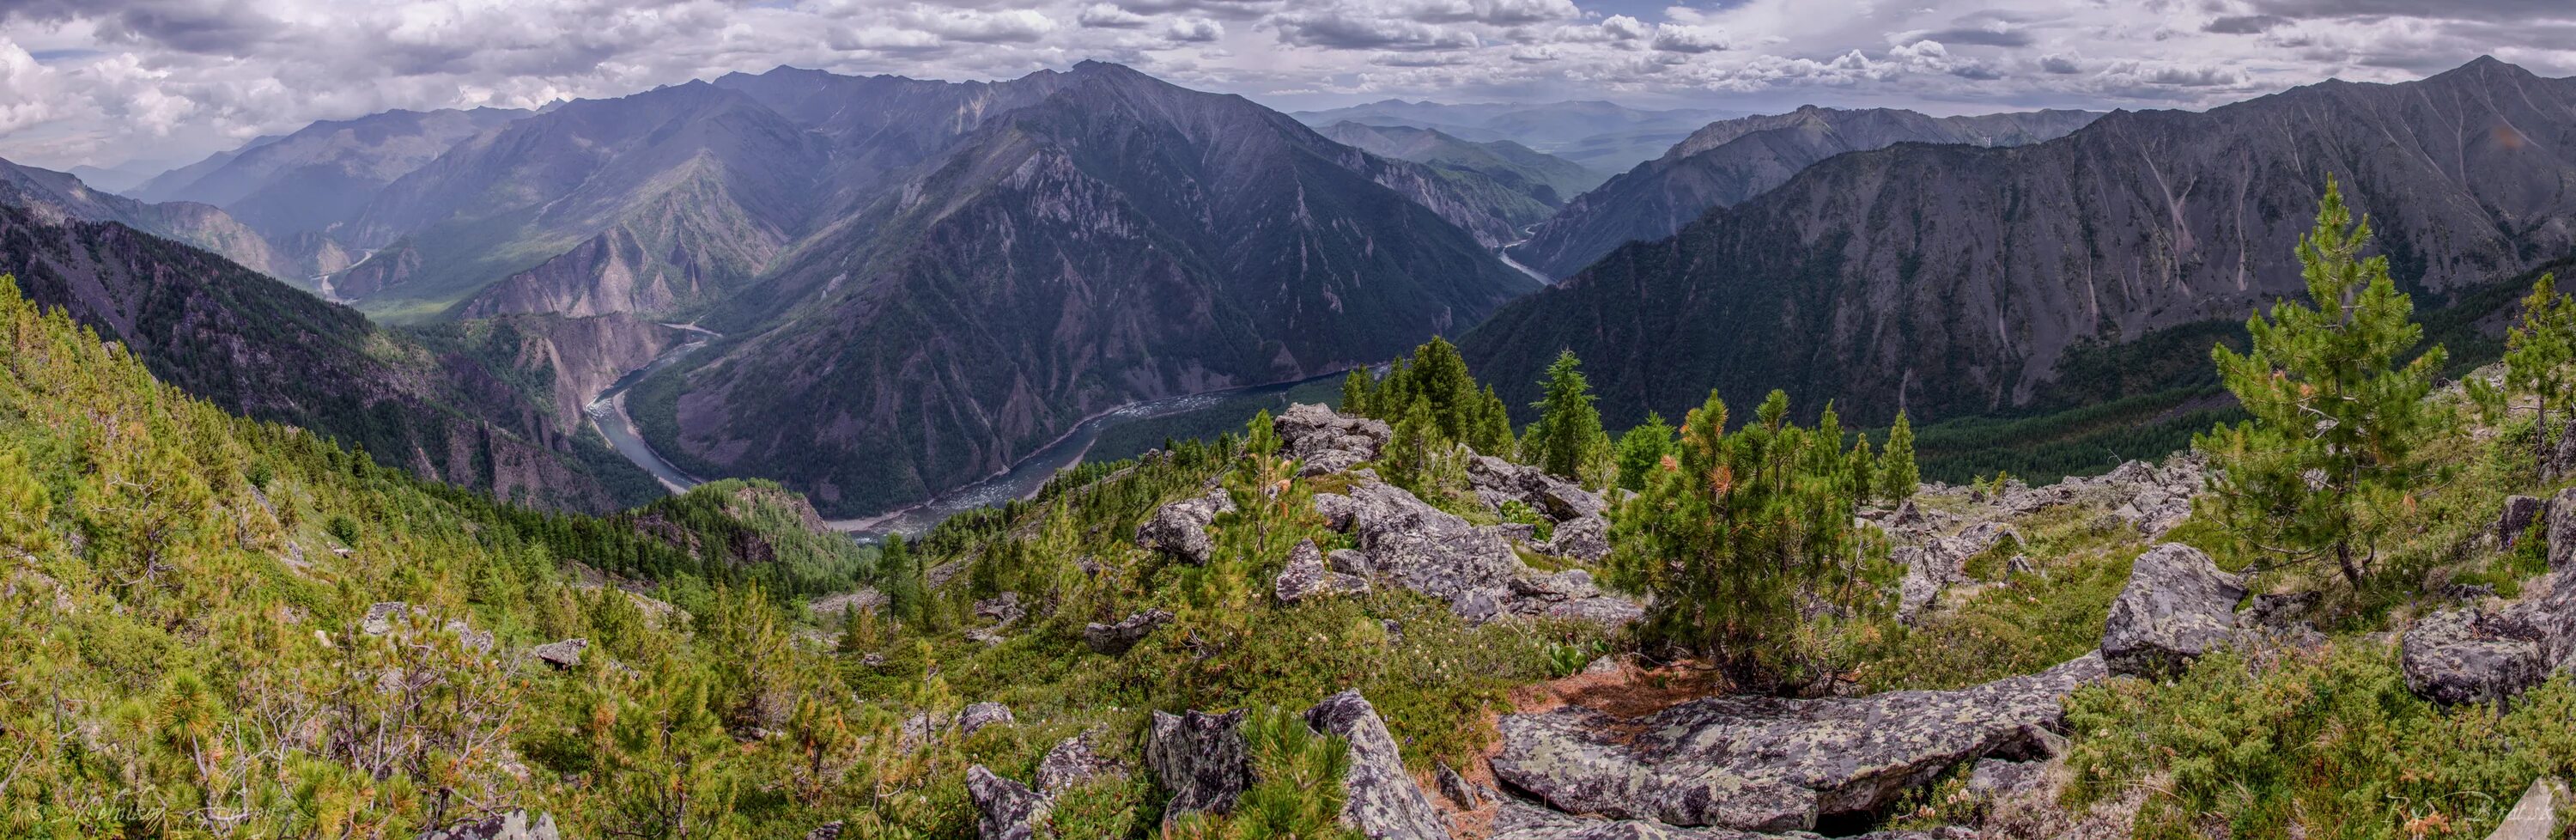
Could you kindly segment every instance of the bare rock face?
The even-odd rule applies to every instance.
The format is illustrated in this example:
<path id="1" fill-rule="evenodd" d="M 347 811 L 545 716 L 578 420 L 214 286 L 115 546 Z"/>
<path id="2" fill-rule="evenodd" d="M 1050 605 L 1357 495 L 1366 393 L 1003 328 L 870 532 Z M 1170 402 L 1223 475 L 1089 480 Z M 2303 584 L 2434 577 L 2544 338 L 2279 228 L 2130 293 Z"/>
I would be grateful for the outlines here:
<path id="1" fill-rule="evenodd" d="M 1553 520 L 1560 521 L 1602 515 L 1608 504 L 1598 496 L 1572 483 L 1537 468 L 1513 463 L 1499 457 L 1480 455 L 1471 459 L 1468 466 L 1468 476 L 1471 487 L 1482 498 L 1498 507 L 1502 500 L 1520 501 Z"/>
<path id="2" fill-rule="evenodd" d="M 1095 652 L 1110 656 L 1122 655 L 1156 629 L 1173 620 L 1175 616 L 1167 610 L 1155 608 L 1134 614 L 1114 624 L 1087 623 L 1084 630 L 1084 639 L 1087 646 Z"/>
<path id="3" fill-rule="evenodd" d="M 1348 746 L 1348 766 L 1343 781 L 1348 795 L 1339 821 L 1371 840 L 1446 840 L 1450 836 L 1437 810 L 1404 768 L 1398 746 L 1371 704 L 1355 689 L 1333 695 L 1306 712 L 1305 719 L 1314 730 L 1343 738 Z"/>
<path id="4" fill-rule="evenodd" d="M 1217 514 L 1232 512 L 1236 509 L 1229 496 L 1219 489 L 1206 495 L 1171 503 L 1159 508 L 1151 518 L 1139 527 L 1136 539 L 1141 547 L 1163 553 L 1177 560 L 1196 566 L 1204 566 L 1212 557 L 1214 545 L 1206 531 Z"/>
<path id="5" fill-rule="evenodd" d="M 2507 497 L 2495 528 L 2495 535 L 2498 546 L 2506 551 L 2514 547 L 2533 522 L 2541 520 L 2548 510 L 2548 504 L 2537 497 L 2516 495 Z"/>
<path id="6" fill-rule="evenodd" d="M 1573 518 L 1557 524 L 1550 540 L 1543 548 L 1548 554 L 1591 562 L 1597 562 L 1607 557 L 1610 551 L 1609 526 L 1606 518 L 1596 515 Z"/>
<path id="7" fill-rule="evenodd" d="M 1506 539 L 1491 530 L 1475 527 L 1456 515 L 1438 510 L 1403 490 L 1382 483 L 1365 482 L 1351 489 L 1352 529 L 1379 572 L 1407 589 L 1454 602 L 1471 592 L 1496 593 L 1505 587 L 1522 565 Z"/>
<path id="8" fill-rule="evenodd" d="M 1051 802 L 1023 784 L 1000 776 L 979 764 L 970 767 L 967 776 L 968 793 L 979 814 L 978 833 L 980 840 L 1032 840 L 1037 836 L 1038 824 L 1045 820 L 1051 808 Z"/>
<path id="9" fill-rule="evenodd" d="M 1099 755 L 1092 745 L 1090 732 L 1061 741 L 1043 757 L 1036 771 L 1035 779 L 1039 792 L 1051 797 L 1065 790 L 1094 779 L 1125 775 L 1125 768 L 1113 760 Z"/>
<path id="10" fill-rule="evenodd" d="M 2576 566 L 2576 488 L 2568 488 L 2555 495 L 2549 505 L 2547 536 L 2549 568 L 2554 572 L 2563 572 Z"/>
<path id="11" fill-rule="evenodd" d="M 2129 581 L 2111 606 L 2100 653 L 2115 674 L 2153 676 L 2177 671 L 2197 657 L 2232 639 L 2235 607 L 2248 593 L 2237 577 L 2221 572 L 2206 554 L 2183 544 L 2165 543 L 2150 549 L 2135 560 Z"/>
<path id="12" fill-rule="evenodd" d="M 541 813 L 533 815 L 523 810 L 512 809 L 479 819 L 456 824 L 443 829 L 429 831 L 418 836 L 418 840 L 558 840 L 559 836 L 556 826 L 550 815 Z"/>
<path id="13" fill-rule="evenodd" d="M 1300 474 L 1310 476 L 1343 471 L 1359 463 L 1376 458 L 1393 435 L 1391 427 L 1383 421 L 1340 414 L 1320 404 L 1296 404 L 1274 419 L 1274 428 L 1282 440 L 1282 452 L 1300 462 Z"/>
<path id="14" fill-rule="evenodd" d="M 1246 716 L 1242 709 L 1215 715 L 1193 710 L 1176 715 L 1157 710 L 1153 713 L 1145 751 L 1146 762 L 1164 788 L 1172 793 L 1166 814 L 1205 812 L 1223 814 L 1231 811 L 1241 793 L 1253 783 L 1247 747 L 1239 729 Z"/>
<path id="15" fill-rule="evenodd" d="M 568 670 L 579 666 L 583 654 L 589 644 L 585 638 L 571 638 L 530 648 L 530 654 L 545 664 L 558 670 Z"/>
<path id="16" fill-rule="evenodd" d="M 2543 633 L 2528 624 L 2508 617 L 2455 609 L 2427 616 L 2404 634 L 2401 647 L 2401 663 L 2409 690 L 2421 697 L 2445 704 L 2490 702 L 2514 696 L 2542 682 L 2549 672 L 2543 657 Z"/>
<path id="17" fill-rule="evenodd" d="M 961 735 L 970 735 L 986 727 L 999 724 L 1016 724 L 1015 717 L 1006 705 L 994 702 L 977 702 L 964 707 L 958 714 L 956 725 Z"/>
<path id="18" fill-rule="evenodd" d="M 406 617 L 408 613 L 408 605 L 404 602 L 379 602 L 371 605 L 362 619 L 359 630 L 365 635 L 383 635 L 391 632 L 394 623 Z"/>
<path id="19" fill-rule="evenodd" d="M 1296 604 L 1312 598 L 1365 593 L 1370 589 L 1367 579 L 1329 569 L 1319 548 L 1310 540 L 1301 542 L 1291 550 L 1289 562 L 1274 582 L 1274 595 L 1281 604 Z"/>
<path id="20" fill-rule="evenodd" d="M 1562 811 L 1682 826 L 1712 826 L 1744 831 L 1812 830 L 1821 817 L 1876 811 L 1958 763 L 1996 754 L 2029 753 L 2037 733 L 2059 724 L 2064 694 L 2109 675 L 2099 655 L 2088 655 L 2042 672 L 1955 691 L 1905 691 L 1867 697 L 1802 700 L 1730 695 L 1693 701 L 1628 722 L 1579 706 L 1501 719 L 1502 749 L 1491 763 L 1497 777 Z M 1600 836 L 1689 836 L 1633 834 Z"/>

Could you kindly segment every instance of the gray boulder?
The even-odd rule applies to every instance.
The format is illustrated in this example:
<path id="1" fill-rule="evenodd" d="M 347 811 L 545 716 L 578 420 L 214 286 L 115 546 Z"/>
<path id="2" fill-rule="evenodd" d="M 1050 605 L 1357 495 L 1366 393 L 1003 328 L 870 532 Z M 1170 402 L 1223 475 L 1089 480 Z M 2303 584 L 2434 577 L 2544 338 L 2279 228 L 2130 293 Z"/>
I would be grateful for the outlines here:
<path id="1" fill-rule="evenodd" d="M 1383 421 L 1341 414 L 1319 404 L 1297 404 L 1273 419 L 1274 429 L 1281 437 L 1281 453 L 1299 460 L 1300 474 L 1309 476 L 1340 472 L 1377 457 L 1392 436 L 1392 428 Z"/>
<path id="2" fill-rule="evenodd" d="M 2495 534 L 2498 546 L 2506 550 L 2512 549 L 2532 523 L 2539 520 L 2548 510 L 2547 503 L 2536 497 L 2515 495 L 2507 497 L 2495 528 Z"/>
<path id="3" fill-rule="evenodd" d="M 1356 576 L 1365 577 L 1374 573 L 1374 564 L 1366 553 L 1351 549 L 1337 549 L 1325 555 L 1326 565 L 1333 571 Z"/>
<path id="4" fill-rule="evenodd" d="M 1124 775 L 1125 769 L 1115 761 L 1098 754 L 1092 745 L 1090 732 L 1061 741 L 1043 757 L 1034 775 L 1039 792 L 1051 797 L 1067 789 L 1091 780 Z"/>
<path id="5" fill-rule="evenodd" d="M 1337 531 L 1347 531 L 1352 528 L 1357 510 L 1355 501 L 1347 495 L 1330 493 L 1318 493 L 1313 496 L 1311 504 L 1315 510 L 1326 522 L 1328 526 Z"/>
<path id="6" fill-rule="evenodd" d="M 1563 811 L 1684 826 L 1713 826 L 1744 831 L 1812 831 L 1820 818 L 1876 812 L 1958 763 L 1988 756 L 2034 753 L 2033 733 L 2059 724 L 2064 694 L 2108 676 L 2101 658 L 2090 654 L 2042 672 L 1955 691 L 1905 691 L 1858 698 L 1789 699 L 1727 695 L 1688 702 L 1636 720 L 1622 720 L 1579 706 L 1501 719 L 1501 751 L 1490 761 L 1497 777 Z"/>
<path id="7" fill-rule="evenodd" d="M 1095 652 L 1115 656 L 1124 654 L 1156 629 L 1173 620 L 1175 614 L 1160 608 L 1155 608 L 1134 614 L 1114 624 L 1087 623 L 1083 633 L 1086 645 Z"/>
<path id="8" fill-rule="evenodd" d="M 1489 529 L 1475 527 L 1459 517 L 1428 505 L 1404 490 L 1382 483 L 1366 482 L 1351 488 L 1352 530 L 1379 573 L 1404 588 L 1447 601 L 1471 590 L 1498 590 L 1507 585 L 1522 565 L 1506 539 Z"/>
<path id="9" fill-rule="evenodd" d="M 1372 840 L 1447 840 L 1449 835 L 1437 810 L 1406 771 L 1397 745 L 1374 708 L 1357 690 L 1348 690 L 1328 698 L 1306 712 L 1305 719 L 1314 730 L 1344 738 L 1348 748 L 1348 766 L 1343 780 L 1347 796 L 1340 818 L 1342 824 Z"/>
<path id="10" fill-rule="evenodd" d="M 2151 677 L 2176 672 L 2193 659 L 2232 640 L 2235 606 L 2248 592 L 2237 577 L 2221 572 L 2206 554 L 2183 544 L 2167 543 L 2153 547 L 2136 559 L 2128 582 L 2111 606 L 2100 653 L 2115 674 Z"/>
<path id="11" fill-rule="evenodd" d="M 1246 713 L 1239 709 L 1225 714 L 1210 714 L 1191 709 L 1178 716 L 1157 710 L 1152 714 L 1144 759 L 1162 786 L 1172 794 L 1165 813 L 1173 815 L 1199 812 L 1230 813 L 1241 793 L 1253 783 L 1247 748 L 1239 729 Z"/>
<path id="12" fill-rule="evenodd" d="M 1288 562 L 1274 582 L 1274 595 L 1281 604 L 1296 604 L 1311 598 L 1368 592 L 1369 584 L 1365 579 L 1329 569 L 1321 552 L 1311 540 L 1305 540 L 1292 548 Z"/>
<path id="13" fill-rule="evenodd" d="M 380 602 L 371 605 L 361 620 L 360 631 L 366 635 L 383 635 L 391 632 L 394 622 L 402 619 L 408 615 L 408 605 L 404 602 Z"/>
<path id="14" fill-rule="evenodd" d="M 978 702 L 966 706 L 958 713 L 956 725 L 961 735 L 970 735 L 986 727 L 999 724 L 1016 724 L 1015 717 L 1006 705 L 995 702 Z"/>
<path id="15" fill-rule="evenodd" d="M 967 774 L 967 787 L 970 798 L 979 815 L 977 826 L 980 840 L 1031 840 L 1039 835 L 1039 826 L 1047 819 L 1052 803 L 1023 784 L 1000 776 L 978 764 L 970 767 Z"/>
<path id="16" fill-rule="evenodd" d="M 2038 762 L 2017 762 L 1990 758 L 1980 760 L 1973 766 L 1968 783 L 1969 792 L 1990 798 L 2004 796 L 2036 788 L 2045 784 L 2046 764 Z"/>
<path id="17" fill-rule="evenodd" d="M 1205 495 L 1170 503 L 1160 508 L 1137 530 L 1136 541 L 1140 547 L 1159 552 L 1189 565 L 1204 566 L 1211 558 L 1215 548 L 1207 530 L 1217 515 L 1234 511 L 1235 507 L 1228 495 L 1219 489 Z"/>
<path id="18" fill-rule="evenodd" d="M 532 815 L 524 810 L 512 809 L 417 835 L 419 840 L 558 840 L 559 836 L 556 826 L 550 815 L 542 813 Z"/>
<path id="19" fill-rule="evenodd" d="M 973 606 L 974 615 L 992 621 L 998 626 L 1009 626 L 1027 615 L 1018 592 L 1004 591 L 992 598 L 976 601 Z"/>
<path id="20" fill-rule="evenodd" d="M 559 670 L 568 670 L 579 666 L 584 652 L 589 644 L 586 638 L 573 638 L 536 646 L 530 649 L 530 654 L 547 665 Z"/>
<path id="21" fill-rule="evenodd" d="M 2401 664 L 2409 691 L 2442 704 L 2482 703 L 2510 698 L 2542 682 L 2547 676 L 2542 633 L 2525 623 L 2504 617 L 2454 609 L 2427 616 L 2406 632 L 2401 642 Z"/>
<path id="22" fill-rule="evenodd" d="M 1596 515 L 1575 518 L 1557 524 L 1550 540 L 1542 549 L 1548 554 L 1596 563 L 1607 556 L 1610 550 L 1609 526 L 1605 518 Z"/>
<path id="23" fill-rule="evenodd" d="M 2547 557 L 2551 571 L 2564 571 L 2576 565 L 2576 486 L 2557 493 L 2548 506 Z M 2576 442 L 2576 436 L 2571 436 L 2571 442 Z"/>

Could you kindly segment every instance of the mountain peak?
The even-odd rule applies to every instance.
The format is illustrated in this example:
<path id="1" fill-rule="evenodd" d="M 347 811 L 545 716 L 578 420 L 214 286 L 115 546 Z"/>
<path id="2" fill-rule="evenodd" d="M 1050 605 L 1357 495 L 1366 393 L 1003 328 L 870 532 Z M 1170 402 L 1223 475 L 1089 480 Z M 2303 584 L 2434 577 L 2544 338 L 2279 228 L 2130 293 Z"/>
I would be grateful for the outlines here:
<path id="1" fill-rule="evenodd" d="M 2462 78 L 2486 78 L 2502 75 L 2516 79 L 2535 77 L 2527 68 L 2499 60 L 2491 55 L 2482 55 L 2453 69 L 2432 77 L 2431 80 L 2440 80 Z"/>

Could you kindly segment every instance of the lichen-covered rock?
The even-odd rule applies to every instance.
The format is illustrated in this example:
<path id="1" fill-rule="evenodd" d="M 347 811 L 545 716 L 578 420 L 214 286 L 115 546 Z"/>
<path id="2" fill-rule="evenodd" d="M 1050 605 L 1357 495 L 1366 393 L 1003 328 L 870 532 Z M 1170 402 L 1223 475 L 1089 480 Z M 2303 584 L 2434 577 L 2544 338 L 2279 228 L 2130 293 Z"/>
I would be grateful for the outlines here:
<path id="1" fill-rule="evenodd" d="M 1159 552 L 1190 565 L 1203 566 L 1210 560 L 1214 550 L 1214 543 L 1206 531 L 1217 515 L 1236 510 L 1230 497 L 1221 490 L 1161 506 L 1138 530 L 1135 538 L 1140 547 Z"/>
<path id="2" fill-rule="evenodd" d="M 1086 645 L 1095 652 L 1111 656 L 1122 655 L 1156 629 L 1173 620 L 1175 614 L 1160 608 L 1154 608 L 1134 614 L 1114 624 L 1087 623 L 1083 634 Z"/>
<path id="3" fill-rule="evenodd" d="M 1858 698 L 1791 699 L 1729 696 L 1692 701 L 1636 720 L 1622 720 L 1576 705 L 1545 713 L 1504 716 L 1500 723 L 1502 747 L 1491 763 L 1497 777 L 1563 811 L 1686 826 L 1714 826 L 1745 831 L 1811 830 L 1821 817 L 1874 812 L 1961 762 L 1996 754 L 2028 754 L 2030 735 L 2062 720 L 2064 694 L 2108 675 L 2099 656 L 2087 655 L 2042 672 L 1955 691 L 1904 691 Z"/>
<path id="4" fill-rule="evenodd" d="M 418 840 L 559 840 L 558 831 L 550 815 L 541 813 L 532 815 L 523 810 L 513 809 L 418 835 Z"/>
<path id="5" fill-rule="evenodd" d="M 383 635 L 391 632 L 393 623 L 406 617 L 408 613 L 408 605 L 404 602 L 380 602 L 371 605 L 360 621 L 360 632 L 366 635 Z"/>
<path id="6" fill-rule="evenodd" d="M 1557 525 L 1550 539 L 1543 549 L 1548 554 L 1591 562 L 1598 562 L 1607 556 L 1610 550 L 1609 529 L 1606 519 L 1599 516 L 1586 516 L 1568 520 Z"/>
<path id="7" fill-rule="evenodd" d="M 1305 718 L 1312 729 L 1345 739 L 1349 759 L 1343 781 L 1347 795 L 1340 822 L 1371 840 L 1446 840 L 1448 833 L 1438 812 L 1404 768 L 1398 746 L 1371 704 L 1356 690 L 1344 690 L 1306 711 Z"/>
<path id="8" fill-rule="evenodd" d="M 1366 553 L 1352 549 L 1337 549 L 1325 554 L 1326 565 L 1333 571 L 1356 576 L 1365 577 L 1374 573 L 1374 564 Z"/>
<path id="9" fill-rule="evenodd" d="M 956 725 L 961 735 L 970 735 L 986 727 L 998 724 L 1016 724 L 1015 717 L 1006 705 L 995 702 L 978 702 L 966 706 L 958 713 Z"/>
<path id="10" fill-rule="evenodd" d="M 2018 762 L 1995 759 L 1981 759 L 1972 767 L 1967 789 L 1972 793 L 1987 797 L 1998 797 L 2034 788 L 2045 783 L 2046 765 L 2038 762 Z"/>
<path id="11" fill-rule="evenodd" d="M 1021 783 L 999 776 L 978 763 L 970 767 L 967 776 L 967 791 L 979 815 L 977 826 L 980 840 L 1031 840 L 1037 836 L 1037 827 L 1047 816 L 1051 808 L 1050 801 Z"/>
<path id="12" fill-rule="evenodd" d="M 1383 483 L 1369 482 L 1352 487 L 1349 497 L 1353 503 L 1352 529 L 1379 573 L 1404 588 L 1447 601 L 1471 590 L 1498 590 L 1506 586 L 1522 565 L 1506 540 L 1493 531 L 1471 525 L 1462 518 L 1430 506 L 1408 492 Z"/>
<path id="13" fill-rule="evenodd" d="M 1064 790 L 1094 779 L 1124 775 L 1125 769 L 1115 761 L 1098 754 L 1091 742 L 1091 733 L 1085 733 L 1057 743 L 1042 759 L 1035 773 L 1036 788 L 1045 795 L 1053 796 Z"/>
<path id="14" fill-rule="evenodd" d="M 1476 787 L 1444 762 L 1439 762 L 1434 776 L 1442 794 L 1461 810 L 1473 811 L 1482 807 L 1483 799 Z"/>
<path id="15" fill-rule="evenodd" d="M 1288 562 L 1274 582 L 1274 595 L 1281 604 L 1296 604 L 1311 598 L 1366 593 L 1370 587 L 1364 578 L 1331 570 L 1326 564 L 1323 555 L 1310 539 L 1292 548 Z"/>
<path id="16" fill-rule="evenodd" d="M 589 644 L 586 638 L 571 638 L 530 648 L 530 654 L 548 666 L 561 670 L 568 670 L 579 666 L 584 652 Z"/>
<path id="17" fill-rule="evenodd" d="M 2408 689 L 2419 696 L 2444 704 L 2491 702 L 2515 696 L 2545 680 L 2549 669 L 2544 661 L 2543 633 L 2525 623 L 2508 618 L 2455 609 L 2427 616 L 2406 632 L 2401 643 L 2401 663 Z"/>
<path id="18" fill-rule="evenodd" d="M 1311 504 L 1314 509 L 1326 522 L 1328 526 L 1337 531 L 1348 531 L 1352 526 L 1354 517 L 1357 511 L 1355 501 L 1347 495 L 1331 493 L 1318 493 L 1313 496 Z"/>
<path id="19" fill-rule="evenodd" d="M 843 836 L 846 824 L 838 819 L 819 826 L 804 835 L 803 840 L 838 840 Z"/>
<path id="20" fill-rule="evenodd" d="M 1470 459 L 1467 476 L 1472 490 L 1489 505 L 1499 508 L 1504 501 L 1519 501 L 1556 522 L 1601 515 L 1608 506 L 1603 499 L 1573 483 L 1549 474 L 1537 468 L 1518 464 L 1491 455 L 1480 455 Z"/>
<path id="21" fill-rule="evenodd" d="M 2576 486 L 2557 493 L 2548 504 L 2547 557 L 2551 571 L 2565 571 L 2576 566 Z M 2571 435 L 2571 443 L 2576 443 L 2576 435 Z"/>
<path id="22" fill-rule="evenodd" d="M 492 632 L 479 632 L 472 629 L 470 625 L 461 620 L 451 620 L 445 624 L 444 629 L 455 637 L 462 648 L 479 653 L 489 653 L 495 646 L 497 640 Z"/>
<path id="23" fill-rule="evenodd" d="M 2205 553 L 2177 542 L 2157 545 L 2135 560 L 2128 583 L 2111 605 L 2101 648 L 2102 656 L 2116 674 L 2154 677 L 2174 673 L 2199 656 L 2228 642 L 2232 637 L 2235 606 L 2248 592 L 2236 577 L 2220 571 Z"/>
<path id="24" fill-rule="evenodd" d="M 2495 535 L 2499 548 L 2511 550 L 2533 523 L 2540 520 L 2549 508 L 2546 502 L 2533 496 L 2514 495 L 2506 498 L 2495 528 Z"/>
<path id="25" fill-rule="evenodd" d="M 992 621 L 998 626 L 1008 626 L 1025 617 L 1026 611 L 1017 592 L 1004 591 L 992 598 L 976 601 L 973 606 L 974 615 Z"/>
<path id="26" fill-rule="evenodd" d="M 1393 435 L 1391 427 L 1383 421 L 1340 414 L 1319 404 L 1296 404 L 1273 419 L 1274 430 L 1281 436 L 1281 452 L 1301 462 L 1300 474 L 1309 476 L 1341 472 L 1359 463 L 1376 458 Z"/>
<path id="27" fill-rule="evenodd" d="M 1192 710 L 1176 715 L 1157 710 L 1153 713 L 1145 751 L 1146 762 L 1171 797 L 1166 810 L 1167 815 L 1201 812 L 1226 814 L 1253 780 L 1246 743 L 1239 729 L 1246 715 L 1241 709 L 1219 715 Z"/>

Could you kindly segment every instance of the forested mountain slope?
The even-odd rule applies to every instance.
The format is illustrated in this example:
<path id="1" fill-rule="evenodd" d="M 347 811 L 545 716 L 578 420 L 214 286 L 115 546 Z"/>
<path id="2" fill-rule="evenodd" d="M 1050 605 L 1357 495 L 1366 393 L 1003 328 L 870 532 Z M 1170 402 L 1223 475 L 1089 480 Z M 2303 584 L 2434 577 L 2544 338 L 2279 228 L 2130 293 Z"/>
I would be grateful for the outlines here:
<path id="1" fill-rule="evenodd" d="M 1833 157 L 1734 209 L 1713 213 L 1663 241 L 1627 245 L 1557 287 L 1510 305 L 1461 342 L 1467 357 L 1503 385 L 1509 403 L 1526 404 L 1539 371 L 1564 347 L 1582 355 L 1615 423 L 1633 422 L 1650 409 L 1673 415 L 1713 387 L 1738 400 L 1778 387 L 1834 399 L 1846 413 L 1879 424 L 1903 407 L 1922 420 L 2024 406 L 2055 380 L 2070 352 L 2184 325 L 2238 321 L 2252 305 L 2299 289 L 2293 248 L 2330 176 L 2342 179 L 2405 287 L 2430 293 L 2426 307 L 2576 250 L 2576 196 L 2552 185 L 2576 181 L 2576 80 L 2546 79 L 2488 58 L 2421 81 L 2389 85 L 2331 81 L 2206 111 L 2113 113 L 2060 140 L 2009 149 L 1909 144 Z"/>

